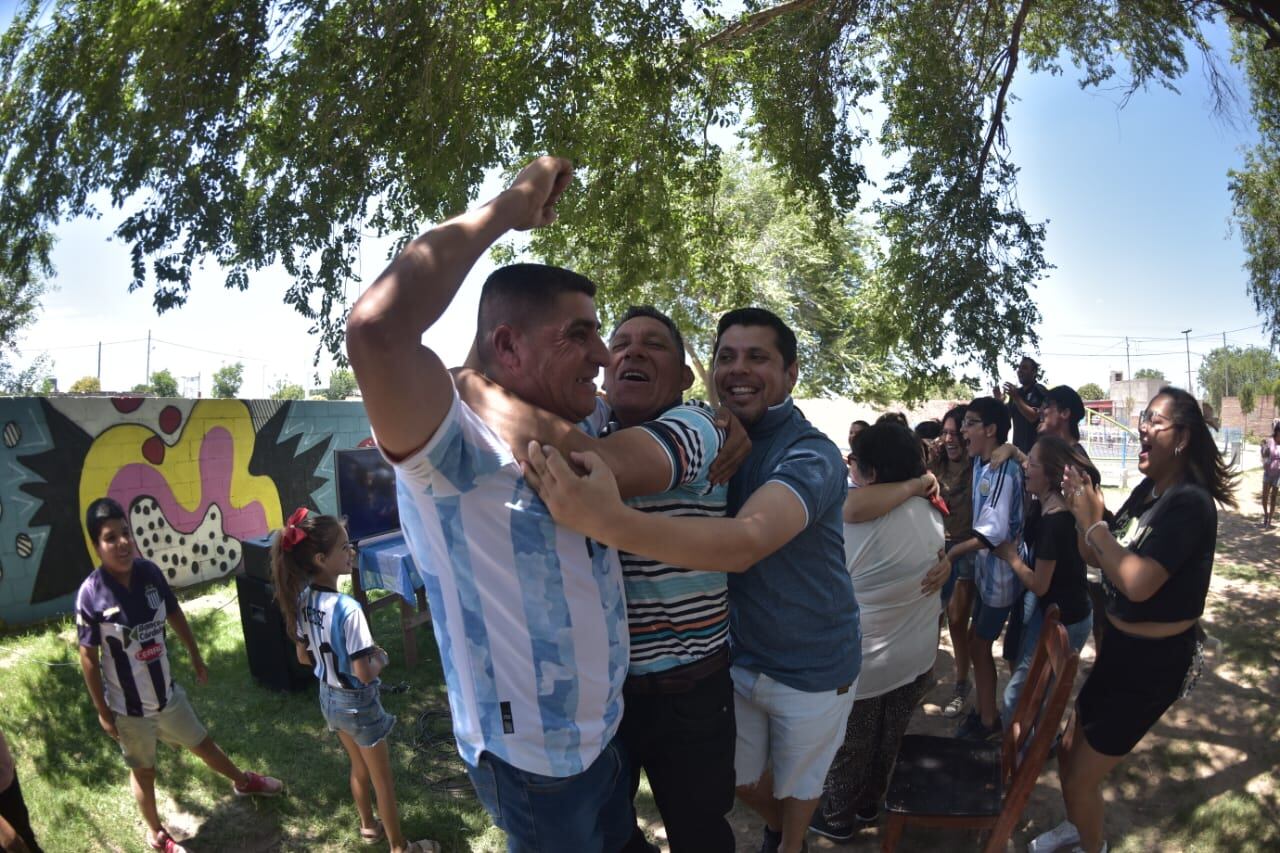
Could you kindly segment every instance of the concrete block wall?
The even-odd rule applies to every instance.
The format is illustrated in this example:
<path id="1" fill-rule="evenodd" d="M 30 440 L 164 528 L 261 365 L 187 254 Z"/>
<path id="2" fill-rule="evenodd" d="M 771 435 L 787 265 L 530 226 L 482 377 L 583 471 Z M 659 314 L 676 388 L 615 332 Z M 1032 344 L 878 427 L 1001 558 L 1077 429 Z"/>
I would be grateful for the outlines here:
<path id="1" fill-rule="evenodd" d="M 166 399 L 127 397 L 54 397 L 0 399 L 0 622 L 14 626 L 71 611 L 79 583 L 97 564 L 82 521 L 88 502 L 105 494 L 115 498 L 128 510 L 141 552 L 166 570 L 176 588 L 200 583 L 235 572 L 242 561 L 241 541 L 266 535 L 299 505 L 334 513 L 333 450 L 355 447 L 371 434 L 360 402 Z"/>

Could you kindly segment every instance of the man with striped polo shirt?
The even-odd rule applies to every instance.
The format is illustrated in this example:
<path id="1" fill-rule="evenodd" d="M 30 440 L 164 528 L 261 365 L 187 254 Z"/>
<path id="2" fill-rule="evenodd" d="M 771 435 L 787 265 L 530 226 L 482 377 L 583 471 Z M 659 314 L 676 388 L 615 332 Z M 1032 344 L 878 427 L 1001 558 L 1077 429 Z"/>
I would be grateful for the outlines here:
<path id="1" fill-rule="evenodd" d="M 348 318 L 348 351 L 379 446 L 396 465 L 402 527 L 427 591 L 449 695 L 455 738 L 480 800 L 515 851 L 618 851 L 627 843 L 634 828 L 628 764 L 617 740 L 630 647 L 618 553 L 558 525 L 522 476 L 522 446 L 490 415 L 482 416 L 460 397 L 453 377 L 420 338 L 439 320 L 475 261 L 499 236 L 554 222 L 556 201 L 572 176 L 568 161 L 545 156 L 524 167 L 509 188 L 487 204 L 452 219 L 414 239 L 361 298 Z M 498 268 L 485 283 L 480 302 L 473 360 L 489 380 L 564 424 L 583 423 L 597 411 L 594 377 L 611 359 L 599 335 L 592 281 L 566 270 L 531 263 Z M 627 494 L 651 494 L 671 488 L 673 463 L 670 447 L 647 430 L 622 430 L 598 444 L 621 459 L 619 481 Z M 568 425 L 566 440 L 587 435 Z"/>

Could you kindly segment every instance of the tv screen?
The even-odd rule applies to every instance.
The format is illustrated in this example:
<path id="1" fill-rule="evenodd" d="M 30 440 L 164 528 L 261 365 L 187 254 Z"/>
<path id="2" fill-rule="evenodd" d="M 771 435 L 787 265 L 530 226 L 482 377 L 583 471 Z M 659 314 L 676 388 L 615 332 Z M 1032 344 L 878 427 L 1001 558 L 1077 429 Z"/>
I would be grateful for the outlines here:
<path id="1" fill-rule="evenodd" d="M 339 515 L 346 518 L 349 539 L 354 542 L 400 529 L 396 493 L 395 475 L 392 466 L 383 459 L 376 448 L 335 450 L 336 489 Z"/>

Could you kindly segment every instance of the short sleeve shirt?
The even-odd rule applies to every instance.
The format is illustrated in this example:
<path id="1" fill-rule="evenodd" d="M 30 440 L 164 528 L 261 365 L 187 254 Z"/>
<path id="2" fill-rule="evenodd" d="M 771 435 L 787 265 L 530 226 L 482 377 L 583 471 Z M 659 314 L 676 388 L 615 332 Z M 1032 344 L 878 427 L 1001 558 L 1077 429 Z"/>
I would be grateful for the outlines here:
<path id="1" fill-rule="evenodd" d="M 344 689 L 356 689 L 364 686 L 353 670 L 353 661 L 372 654 L 376 649 L 364 612 L 356 600 L 331 588 L 313 584 L 302 590 L 297 606 L 298 621 L 295 637 L 304 642 L 313 661 L 313 672 L 320 681 L 332 687 Z"/>
<path id="2" fill-rule="evenodd" d="M 651 674 L 699 660 L 723 648 L 728 638 L 729 621 L 726 573 L 695 571 L 623 552 L 621 556 L 630 636 L 630 674 L 637 675 Z M 727 485 L 712 486 L 709 469 L 723 442 L 724 432 L 714 423 L 714 412 L 702 402 L 694 401 L 669 408 L 658 417 L 638 427 L 651 435 L 664 450 L 671 464 L 672 478 L 667 492 L 628 499 L 627 504 L 642 511 L 674 516 L 721 517 L 726 511 Z"/>
<path id="3" fill-rule="evenodd" d="M 1152 481 L 1146 479 L 1133 492 L 1113 521 L 1112 528 L 1119 542 L 1140 556 L 1155 559 L 1169 574 L 1169 579 L 1145 602 L 1133 602 L 1126 598 L 1103 573 L 1103 585 L 1108 612 L 1121 620 L 1133 622 L 1175 622 L 1202 616 L 1209 587 L 1216 545 L 1217 509 L 1209 492 L 1198 485 L 1183 483 L 1171 487 L 1157 498 L 1152 497 Z"/>
<path id="4" fill-rule="evenodd" d="M 1042 610 L 1054 604 L 1058 605 L 1063 625 L 1072 625 L 1087 617 L 1090 611 L 1085 564 L 1080 554 L 1074 517 L 1067 510 L 1053 513 L 1034 515 L 1034 522 L 1029 522 L 1027 541 L 1031 545 L 1034 560 L 1052 560 L 1055 564 L 1049 587 L 1038 603 Z"/>
<path id="5" fill-rule="evenodd" d="M 177 600 L 159 568 L 148 560 L 135 557 L 127 587 L 121 584 L 103 567 L 96 568 L 80 586 L 76 601 L 77 632 L 79 645 L 101 649 L 104 694 L 108 707 L 117 714 L 139 717 L 157 714 L 165 708 L 172 694 L 173 685 L 165 640 L 166 615 L 178 609 Z"/>
<path id="6" fill-rule="evenodd" d="M 1012 432 L 1011 442 L 1025 454 L 1029 453 L 1037 438 L 1038 421 L 1026 419 L 1011 399 L 1007 404 L 1010 415 Z M 1036 383 L 1029 389 L 1019 389 L 1022 398 L 1033 408 L 1038 410 L 1043 404 L 1048 390 L 1041 383 Z"/>
<path id="7" fill-rule="evenodd" d="M 985 546 L 975 557 L 975 585 L 983 604 L 993 607 L 1009 607 L 1023 587 L 1008 563 L 998 558 L 992 550 L 1007 541 L 1020 542 L 1024 515 L 1023 472 L 1017 462 L 1011 459 L 999 466 L 993 466 L 977 457 L 973 461 L 973 489 L 971 498 L 973 510 L 973 532 Z"/>
<path id="8" fill-rule="evenodd" d="M 620 725 L 629 648 L 621 569 L 616 552 L 559 525 L 526 481 L 510 448 L 456 394 L 445 417 L 426 446 L 395 464 L 401 527 L 428 598 L 448 692 L 455 737 L 462 758 L 474 767 L 484 750 L 522 770 L 561 778 L 582 772 L 600 755 Z"/>
<path id="9" fill-rule="evenodd" d="M 806 527 L 790 541 L 746 571 L 729 577 L 731 652 L 734 664 L 766 675 L 794 689 L 807 692 L 822 692 L 850 685 L 860 672 L 861 642 L 858 606 L 844 560 L 842 508 L 845 496 L 847 467 L 836 445 L 803 417 L 790 398 L 771 409 L 748 430 L 752 443 L 751 454 L 730 482 L 729 510 L 736 513 L 756 490 L 768 483 L 779 483 L 792 491 L 803 504 L 807 515 Z"/>

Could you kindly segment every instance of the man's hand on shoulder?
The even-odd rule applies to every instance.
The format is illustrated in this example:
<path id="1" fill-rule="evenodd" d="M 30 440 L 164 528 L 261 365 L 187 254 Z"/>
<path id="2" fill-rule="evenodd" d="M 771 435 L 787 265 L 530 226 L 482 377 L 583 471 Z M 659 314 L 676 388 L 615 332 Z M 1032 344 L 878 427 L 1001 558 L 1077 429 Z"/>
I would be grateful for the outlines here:
<path id="1" fill-rule="evenodd" d="M 745 428 L 737 417 L 728 409 L 722 405 L 717 410 L 715 421 L 718 427 L 725 431 L 725 439 L 708 472 L 711 483 L 715 485 L 726 483 L 736 472 L 749 455 L 752 445 Z"/>

